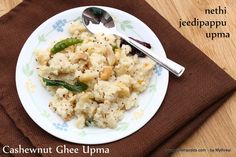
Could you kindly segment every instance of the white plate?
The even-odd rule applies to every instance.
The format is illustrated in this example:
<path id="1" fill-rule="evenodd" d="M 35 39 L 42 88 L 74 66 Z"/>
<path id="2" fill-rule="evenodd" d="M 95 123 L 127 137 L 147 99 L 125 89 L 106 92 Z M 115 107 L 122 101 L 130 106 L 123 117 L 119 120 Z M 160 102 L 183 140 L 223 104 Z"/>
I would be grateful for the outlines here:
<path id="1" fill-rule="evenodd" d="M 44 49 L 48 47 L 49 43 L 59 38 L 64 37 L 69 35 L 67 29 L 69 23 L 74 20 L 81 20 L 82 11 L 87 7 L 80 7 L 65 11 L 54 16 L 43 23 L 32 33 L 24 45 L 19 56 L 16 69 L 16 83 L 18 94 L 24 108 L 33 121 L 46 131 L 51 134 L 59 138 L 70 142 L 84 144 L 100 144 L 115 141 L 125 137 L 135 132 L 145 125 L 155 114 L 159 108 L 165 96 L 167 88 L 169 75 L 168 71 L 157 65 L 149 86 L 147 90 L 139 96 L 138 102 L 139 106 L 125 113 L 123 120 L 119 122 L 117 128 L 113 129 L 104 129 L 91 127 L 80 129 L 76 128 L 74 120 L 65 123 L 60 117 L 49 109 L 48 103 L 51 98 L 51 96 L 47 90 L 42 86 L 37 75 L 35 58 L 34 53 L 36 49 Z M 100 7 L 108 11 L 113 16 L 116 25 L 120 31 L 129 36 L 151 43 L 153 50 L 161 56 L 166 56 L 163 48 L 160 42 L 152 30 L 141 21 L 135 17 L 123 11 L 107 7 Z"/>

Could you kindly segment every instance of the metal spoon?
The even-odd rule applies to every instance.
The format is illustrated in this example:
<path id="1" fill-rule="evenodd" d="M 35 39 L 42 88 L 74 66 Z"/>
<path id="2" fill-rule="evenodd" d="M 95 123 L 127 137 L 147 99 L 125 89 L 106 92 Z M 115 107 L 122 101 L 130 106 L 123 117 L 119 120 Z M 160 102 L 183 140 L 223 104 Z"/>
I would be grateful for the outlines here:
<path id="1" fill-rule="evenodd" d="M 125 40 L 130 44 L 145 54 L 157 63 L 177 76 L 180 77 L 183 73 L 185 69 L 184 67 L 167 58 L 161 57 L 149 49 L 145 47 L 137 42 L 131 39 L 125 35 L 119 32 L 118 31 L 115 26 L 114 20 L 112 18 L 109 13 L 102 9 L 97 7 L 88 7 L 83 11 L 82 16 L 83 22 L 84 24 L 90 32 L 95 34 L 98 33 L 113 34 L 119 36 Z"/>

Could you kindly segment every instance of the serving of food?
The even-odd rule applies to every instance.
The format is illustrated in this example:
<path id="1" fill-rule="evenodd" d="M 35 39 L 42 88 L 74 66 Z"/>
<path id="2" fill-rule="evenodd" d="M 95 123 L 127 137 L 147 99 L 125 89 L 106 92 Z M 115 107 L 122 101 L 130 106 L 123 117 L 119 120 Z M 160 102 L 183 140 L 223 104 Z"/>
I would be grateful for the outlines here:
<path id="1" fill-rule="evenodd" d="M 138 57 L 138 54 L 133 55 L 129 53 L 133 51 L 130 45 L 121 44 L 121 39 L 113 35 L 97 34 L 94 35 L 88 32 L 80 21 L 75 21 L 70 24 L 69 29 L 70 37 L 59 41 L 54 46 L 44 50 L 38 50 L 36 53 L 36 60 L 38 63 L 38 72 L 43 84 L 53 96 L 52 100 L 49 103 L 49 107 L 63 119 L 66 121 L 76 118 L 76 123 L 77 127 L 81 128 L 92 125 L 103 128 L 105 127 L 114 128 L 117 126 L 117 122 L 121 120 L 125 111 L 137 106 L 137 98 L 140 93 L 146 90 L 153 72 L 153 68 L 155 64 L 152 60 L 147 57 Z"/>
<path id="2" fill-rule="evenodd" d="M 43 23 L 33 32 L 27 40 L 22 49 L 19 56 L 16 69 L 16 85 L 18 94 L 24 108 L 33 121 L 47 132 L 59 138 L 70 142 L 84 144 L 100 144 L 115 141 L 125 137 L 135 132 L 145 125 L 155 114 L 160 107 L 166 93 L 168 82 L 168 71 L 157 65 L 149 58 L 117 36 L 105 33 L 91 34 L 84 26 L 81 22 L 80 18 L 85 7 L 80 7 L 65 11 L 54 16 Z M 161 56 L 166 57 L 165 52 L 159 40 L 149 27 L 135 17 L 123 11 L 107 7 L 101 7 L 113 15 L 117 27 L 120 31 L 128 36 L 133 38 Z"/>

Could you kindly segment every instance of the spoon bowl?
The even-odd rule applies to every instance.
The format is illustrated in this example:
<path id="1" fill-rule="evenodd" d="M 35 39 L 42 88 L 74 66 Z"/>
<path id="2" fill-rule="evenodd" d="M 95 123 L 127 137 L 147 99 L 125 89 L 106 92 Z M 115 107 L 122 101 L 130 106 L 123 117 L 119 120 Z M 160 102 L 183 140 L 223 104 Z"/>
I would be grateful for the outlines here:
<path id="1" fill-rule="evenodd" d="M 94 7 L 90 7 L 84 10 L 82 15 L 83 23 L 91 33 L 95 34 L 100 33 L 112 34 L 110 30 L 113 29 L 114 31 L 115 27 L 115 24 L 113 19 L 105 10 L 98 8 Z"/>

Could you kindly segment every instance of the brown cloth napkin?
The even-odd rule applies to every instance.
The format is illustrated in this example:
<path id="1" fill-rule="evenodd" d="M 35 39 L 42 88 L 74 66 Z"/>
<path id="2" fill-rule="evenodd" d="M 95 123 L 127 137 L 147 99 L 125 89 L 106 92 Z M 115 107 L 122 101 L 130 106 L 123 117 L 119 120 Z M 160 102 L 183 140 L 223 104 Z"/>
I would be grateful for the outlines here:
<path id="1" fill-rule="evenodd" d="M 0 85 L 0 102 L 1 106 L 0 111 L 1 118 L 0 137 L 1 146 L 8 145 L 15 147 L 20 144 L 26 147 L 54 147 L 65 144 L 69 147 L 78 148 L 82 149 L 81 145 L 69 143 L 56 138 L 46 132 L 39 127 L 32 121 L 24 110 L 20 102 L 16 91 L 15 80 L 15 69 L 18 55 L 24 43 L 31 33 L 43 22 L 50 17 L 60 12 L 71 8 L 88 5 L 101 5 L 108 6 L 120 9 L 134 15 L 144 22 L 156 33 L 164 47 L 168 57 L 172 59 L 186 67 L 184 75 L 180 78 L 170 75 L 168 90 L 164 101 L 161 107 L 154 117 L 141 129 L 135 133 L 121 140 L 112 143 L 94 146 L 90 147 L 106 147 L 110 148 L 110 154 L 96 154 L 92 156 L 128 157 L 159 156 L 168 156 L 172 151 L 171 149 L 175 148 L 182 142 L 212 114 L 233 92 L 236 88 L 236 81 L 229 76 L 197 48 L 182 36 L 162 17 L 143 0 L 137 0 L 133 1 L 127 0 L 120 1 L 112 0 L 91 0 L 87 1 L 83 0 L 26 0 L 9 13 L 0 19 L 0 74 L 1 78 Z M 64 154 L 61 156 L 90 156 L 81 152 L 78 154 Z M 60 154 L 42 154 L 45 156 L 57 156 Z M 26 156 L 26 154 L 12 154 L 16 156 Z"/>

